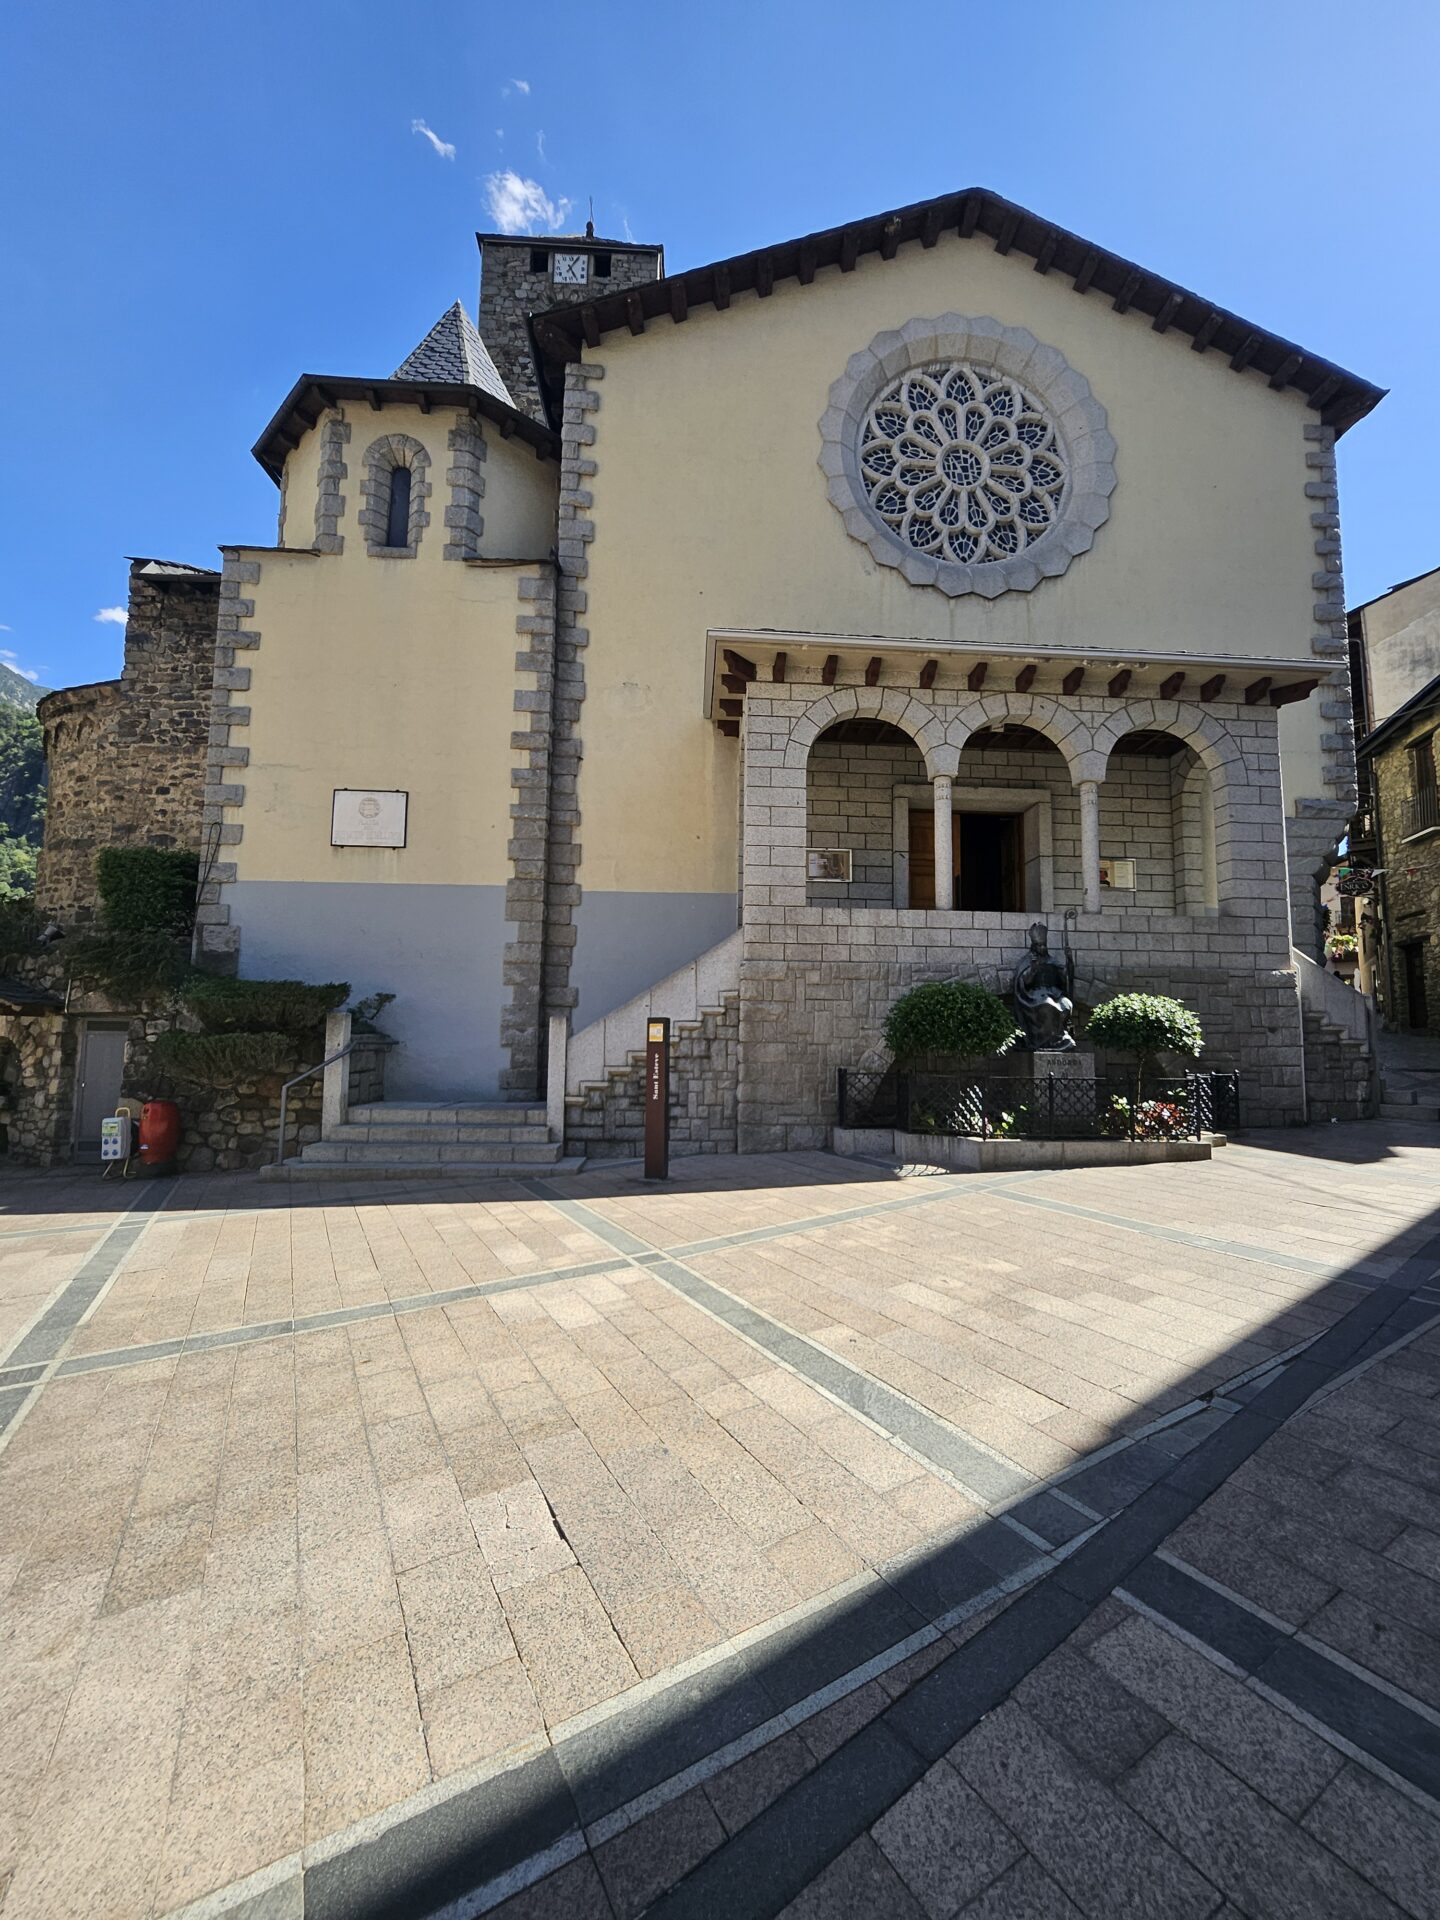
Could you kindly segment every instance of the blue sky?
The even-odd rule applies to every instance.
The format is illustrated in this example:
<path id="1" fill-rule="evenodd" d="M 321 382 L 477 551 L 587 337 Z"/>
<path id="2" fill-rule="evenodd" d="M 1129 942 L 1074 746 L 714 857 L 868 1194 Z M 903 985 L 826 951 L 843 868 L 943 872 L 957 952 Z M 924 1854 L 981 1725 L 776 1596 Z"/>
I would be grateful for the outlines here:
<path id="1" fill-rule="evenodd" d="M 96 615 L 124 604 L 127 552 L 213 563 L 217 542 L 273 539 L 275 492 L 247 451 L 300 371 L 387 374 L 457 295 L 475 311 L 478 269 L 473 233 L 521 206 L 566 228 L 582 224 L 591 198 L 599 231 L 664 242 L 673 269 L 970 184 L 986 185 L 1393 389 L 1391 397 L 1341 444 L 1347 586 L 1352 604 L 1440 562 L 1436 485 L 1437 123 L 1440 10 L 1419 0 L 1247 0 L 1182 7 L 1169 0 L 1080 0 L 900 8 L 827 0 L 697 6 L 554 0 L 546 8 L 382 0 L 21 0 L 0 24 L 0 352 L 8 372 L 0 497 L 0 656 L 56 686 L 117 673 L 124 628 Z"/>

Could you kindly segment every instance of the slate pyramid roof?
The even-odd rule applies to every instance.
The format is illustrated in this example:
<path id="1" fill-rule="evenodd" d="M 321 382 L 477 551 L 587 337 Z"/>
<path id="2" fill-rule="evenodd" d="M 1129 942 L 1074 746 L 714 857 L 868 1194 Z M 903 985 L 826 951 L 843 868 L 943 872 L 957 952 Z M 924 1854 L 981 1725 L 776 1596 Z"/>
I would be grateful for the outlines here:
<path id="1" fill-rule="evenodd" d="M 467 385 L 481 389 L 512 408 L 514 403 L 479 333 L 458 299 L 396 370 L 393 378 L 435 383 Z"/>

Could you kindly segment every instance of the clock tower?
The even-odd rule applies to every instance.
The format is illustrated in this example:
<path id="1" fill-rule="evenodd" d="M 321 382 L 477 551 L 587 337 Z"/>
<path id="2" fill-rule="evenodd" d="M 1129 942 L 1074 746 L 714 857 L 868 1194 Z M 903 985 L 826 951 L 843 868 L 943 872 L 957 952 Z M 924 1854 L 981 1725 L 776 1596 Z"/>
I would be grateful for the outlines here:
<path id="1" fill-rule="evenodd" d="M 561 234 L 540 236 L 481 233 L 476 235 L 481 254 L 479 330 L 517 406 L 537 418 L 544 417 L 526 322 L 529 315 L 565 303 L 578 303 L 653 281 L 664 274 L 664 254 L 661 246 L 597 237 L 591 222 L 580 235 Z"/>

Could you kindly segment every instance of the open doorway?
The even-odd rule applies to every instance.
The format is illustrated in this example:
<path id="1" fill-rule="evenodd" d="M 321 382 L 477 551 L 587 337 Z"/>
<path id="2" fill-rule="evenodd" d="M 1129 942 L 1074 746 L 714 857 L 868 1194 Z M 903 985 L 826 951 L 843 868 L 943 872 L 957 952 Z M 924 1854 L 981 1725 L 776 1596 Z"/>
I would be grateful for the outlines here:
<path id="1" fill-rule="evenodd" d="M 948 898 L 942 886 L 938 905 L 976 912 L 1021 912 L 1025 910 L 1025 813 L 955 811 L 953 818 L 952 861 Z M 911 807 L 909 819 L 909 903 L 912 908 L 933 909 L 937 904 L 933 810 Z"/>

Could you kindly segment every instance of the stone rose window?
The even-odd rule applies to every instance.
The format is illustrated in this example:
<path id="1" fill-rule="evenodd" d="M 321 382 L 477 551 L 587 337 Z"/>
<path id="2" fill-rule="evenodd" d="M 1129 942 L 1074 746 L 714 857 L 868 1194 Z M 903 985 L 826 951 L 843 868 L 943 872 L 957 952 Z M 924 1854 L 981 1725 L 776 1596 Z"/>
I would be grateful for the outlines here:
<path id="1" fill-rule="evenodd" d="M 1017 555 L 1042 537 L 1058 519 L 1068 471 L 1055 429 L 1042 404 L 1015 381 L 960 363 L 921 368 L 892 383 L 870 409 L 861 432 L 860 473 L 870 505 L 910 548 L 964 563 L 985 564 Z"/>
<path id="2" fill-rule="evenodd" d="M 898 568 L 912 584 L 934 586 L 951 595 L 1027 590 L 1064 572 L 1108 517 L 1116 476 L 1106 415 L 1083 376 L 1030 332 L 988 319 L 949 314 L 881 334 L 849 361 L 822 419 L 820 464 L 828 479 L 829 496 L 853 537 L 882 565 Z"/>

